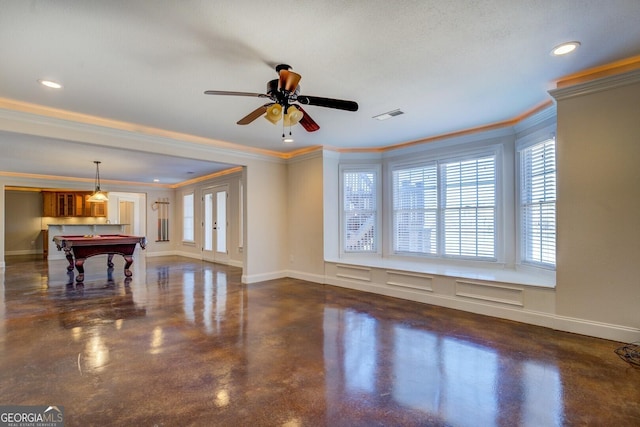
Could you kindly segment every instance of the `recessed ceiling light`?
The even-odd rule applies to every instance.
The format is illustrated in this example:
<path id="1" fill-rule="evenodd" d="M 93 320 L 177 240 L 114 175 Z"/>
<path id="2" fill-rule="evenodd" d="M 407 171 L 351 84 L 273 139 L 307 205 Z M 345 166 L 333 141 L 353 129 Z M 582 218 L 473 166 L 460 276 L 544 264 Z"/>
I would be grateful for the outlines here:
<path id="1" fill-rule="evenodd" d="M 372 117 L 375 119 L 380 121 L 389 119 L 396 116 L 403 114 L 405 113 L 399 109 L 397 109 L 391 111 L 374 116 Z"/>
<path id="2" fill-rule="evenodd" d="M 38 82 L 43 85 L 50 88 L 58 89 L 62 88 L 62 85 L 59 83 L 54 81 L 42 79 L 39 79 Z"/>
<path id="3" fill-rule="evenodd" d="M 572 52 L 577 49 L 580 45 L 580 42 L 576 41 L 574 41 L 570 42 L 564 43 L 555 47 L 551 52 L 551 54 L 555 56 L 559 56 L 567 54 Z"/>
<path id="4" fill-rule="evenodd" d="M 154 177 L 153 182 L 157 182 L 156 183 L 161 181 L 157 178 L 155 178 Z"/>

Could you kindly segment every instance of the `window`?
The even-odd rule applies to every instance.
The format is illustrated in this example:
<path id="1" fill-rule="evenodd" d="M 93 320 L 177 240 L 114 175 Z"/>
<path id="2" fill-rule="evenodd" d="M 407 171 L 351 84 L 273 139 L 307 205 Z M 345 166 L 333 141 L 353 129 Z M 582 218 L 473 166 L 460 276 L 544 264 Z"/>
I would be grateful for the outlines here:
<path id="1" fill-rule="evenodd" d="M 343 209 L 343 246 L 344 252 L 376 252 L 378 245 L 378 203 L 377 188 L 378 174 L 377 170 L 346 170 L 342 171 Z"/>
<path id="2" fill-rule="evenodd" d="M 481 158 L 441 164 L 440 168 L 442 185 L 441 189 L 443 213 L 444 245 L 444 255 L 451 256 L 479 258 L 495 258 L 496 224 L 496 168 L 495 155 Z"/>
<path id="3" fill-rule="evenodd" d="M 463 160 L 448 160 L 395 168 L 392 173 L 393 213 L 393 248 L 395 254 L 415 254 L 491 260 L 496 259 L 496 222 L 497 214 L 496 191 L 496 155 L 492 154 Z"/>
<path id="4" fill-rule="evenodd" d="M 520 154 L 521 187 L 520 193 L 521 235 L 522 244 L 521 257 L 523 262 L 549 267 L 555 267 L 556 249 L 556 178 L 555 139 L 550 139 L 524 148 Z"/>
<path id="5" fill-rule="evenodd" d="M 393 171 L 393 212 L 394 248 L 395 252 L 426 254 L 436 254 L 437 232 L 437 168 L 435 163 L 431 165 L 412 167 Z"/>
<path id="6" fill-rule="evenodd" d="M 183 241 L 187 241 L 192 242 L 194 241 L 194 193 L 191 193 L 183 195 Z"/>

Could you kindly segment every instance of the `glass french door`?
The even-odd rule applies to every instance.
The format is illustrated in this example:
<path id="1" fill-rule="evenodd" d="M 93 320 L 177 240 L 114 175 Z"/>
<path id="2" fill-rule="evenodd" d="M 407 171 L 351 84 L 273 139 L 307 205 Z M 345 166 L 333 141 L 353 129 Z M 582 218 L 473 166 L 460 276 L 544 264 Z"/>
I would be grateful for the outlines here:
<path id="1" fill-rule="evenodd" d="M 203 260 L 214 262 L 227 262 L 229 258 L 228 253 L 228 217 L 227 213 L 228 185 L 213 187 L 206 189 L 203 194 L 203 252 Z"/>

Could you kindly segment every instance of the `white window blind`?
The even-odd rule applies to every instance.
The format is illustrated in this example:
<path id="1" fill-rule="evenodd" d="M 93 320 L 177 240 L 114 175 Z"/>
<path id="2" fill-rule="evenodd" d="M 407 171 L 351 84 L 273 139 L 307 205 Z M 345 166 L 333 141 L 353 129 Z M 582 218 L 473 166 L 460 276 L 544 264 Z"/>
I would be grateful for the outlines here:
<path id="1" fill-rule="evenodd" d="M 449 256 L 495 259 L 496 231 L 496 163 L 495 156 L 487 156 L 481 158 L 444 163 L 440 165 L 444 237 L 444 255 Z"/>
<path id="2" fill-rule="evenodd" d="M 485 155 L 470 159 L 442 161 L 395 168 L 392 172 L 393 216 L 393 248 L 395 253 L 430 255 L 491 260 L 496 259 L 496 238 L 497 204 L 496 187 L 497 175 L 495 154 Z"/>
<path id="3" fill-rule="evenodd" d="M 421 254 L 436 254 L 437 248 L 437 209 L 438 205 L 437 188 L 437 169 L 436 164 L 421 166 L 393 170 L 393 225 L 394 247 L 395 252 L 401 252 Z"/>
<path id="4" fill-rule="evenodd" d="M 343 202 L 344 252 L 373 252 L 377 251 L 378 238 L 377 221 L 377 171 L 343 171 Z"/>
<path id="5" fill-rule="evenodd" d="M 555 267 L 556 257 L 556 180 L 555 139 L 550 139 L 528 147 L 521 151 L 521 189 L 520 206 L 521 212 L 522 258 L 523 262 Z"/>
<path id="6" fill-rule="evenodd" d="M 194 241 L 194 193 L 190 193 L 183 195 L 183 241 Z"/>

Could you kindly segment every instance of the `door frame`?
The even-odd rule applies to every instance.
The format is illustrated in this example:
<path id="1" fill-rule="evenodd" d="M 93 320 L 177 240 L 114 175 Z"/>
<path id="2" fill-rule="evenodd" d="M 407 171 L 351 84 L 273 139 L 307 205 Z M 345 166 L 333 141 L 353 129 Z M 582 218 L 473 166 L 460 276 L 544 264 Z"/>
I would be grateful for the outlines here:
<path id="1" fill-rule="evenodd" d="M 228 264 L 229 260 L 229 184 L 221 184 L 204 188 L 202 194 L 202 219 L 201 224 L 202 246 L 202 259 L 205 261 Z M 218 205 L 217 194 L 223 192 L 225 195 L 225 205 L 224 209 L 225 219 L 224 229 L 226 246 L 223 252 L 217 250 L 217 242 L 219 230 L 217 213 L 218 209 Z M 207 213 L 206 198 L 208 194 L 211 194 L 212 207 L 211 214 L 212 216 L 210 226 L 207 220 Z M 205 249 L 208 231 L 211 231 L 211 236 L 212 250 Z"/>

